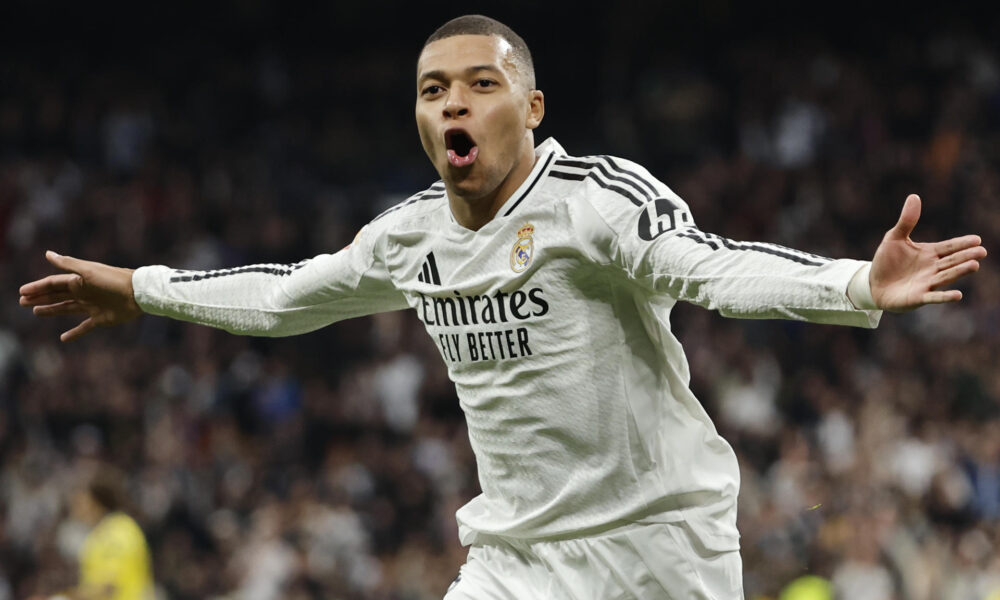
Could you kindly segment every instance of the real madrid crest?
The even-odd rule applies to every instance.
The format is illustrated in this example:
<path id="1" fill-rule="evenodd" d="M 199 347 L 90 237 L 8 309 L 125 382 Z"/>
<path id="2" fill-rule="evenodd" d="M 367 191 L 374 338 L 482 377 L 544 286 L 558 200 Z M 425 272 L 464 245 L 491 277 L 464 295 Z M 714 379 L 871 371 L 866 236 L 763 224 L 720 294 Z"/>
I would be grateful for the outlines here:
<path id="1" fill-rule="evenodd" d="M 534 247 L 532 235 L 534 232 L 534 226 L 529 223 L 521 227 L 517 233 L 518 239 L 513 245 L 510 256 L 510 265 L 512 270 L 516 273 L 520 273 L 525 271 L 531 263 L 534 253 Z"/>

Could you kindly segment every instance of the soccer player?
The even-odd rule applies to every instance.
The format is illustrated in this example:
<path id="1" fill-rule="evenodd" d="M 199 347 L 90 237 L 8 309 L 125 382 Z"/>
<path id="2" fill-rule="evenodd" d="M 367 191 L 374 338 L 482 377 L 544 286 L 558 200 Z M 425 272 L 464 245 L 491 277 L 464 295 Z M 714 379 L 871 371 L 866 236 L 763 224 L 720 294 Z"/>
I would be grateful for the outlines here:
<path id="1" fill-rule="evenodd" d="M 465 412 L 483 493 L 456 512 L 462 542 L 470 547 L 468 559 L 445 599 L 740 598 L 743 594 L 735 509 L 739 482 L 736 457 L 688 388 L 688 363 L 668 324 L 671 307 L 680 299 L 740 318 L 782 318 L 875 328 L 883 310 L 904 311 L 926 304 L 958 301 L 962 294 L 948 286 L 976 270 L 986 253 L 976 235 L 935 243 L 915 243 L 908 237 L 919 219 L 920 199 L 911 195 L 870 262 L 830 259 L 770 244 L 733 241 L 699 230 L 685 202 L 638 164 L 606 156 L 572 157 L 552 138 L 535 147 L 534 132 L 545 115 L 544 95 L 536 88 L 530 52 L 522 39 L 507 27 L 483 16 L 464 16 L 446 23 L 427 39 L 417 63 L 416 116 L 421 142 L 442 180 L 375 218 L 342 251 L 289 265 L 267 264 L 200 272 L 152 266 L 133 271 L 48 253 L 49 261 L 66 272 L 22 286 L 20 302 L 39 315 L 86 315 L 61 338 L 72 341 L 97 327 L 128 321 L 144 312 L 210 325 L 241 334 L 275 336 L 301 333 L 356 316 L 411 307 L 441 351 Z"/>

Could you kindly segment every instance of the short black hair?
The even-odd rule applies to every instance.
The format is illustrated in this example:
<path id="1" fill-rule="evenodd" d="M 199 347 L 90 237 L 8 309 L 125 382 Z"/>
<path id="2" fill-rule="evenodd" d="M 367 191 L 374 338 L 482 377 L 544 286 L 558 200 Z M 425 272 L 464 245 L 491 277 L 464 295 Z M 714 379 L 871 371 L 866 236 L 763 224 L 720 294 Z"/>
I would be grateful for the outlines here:
<path id="1" fill-rule="evenodd" d="M 522 69 L 529 89 L 535 89 L 535 75 L 533 62 L 529 48 L 523 39 L 509 27 L 499 21 L 483 15 L 465 15 L 452 19 L 444 24 L 428 37 L 424 44 L 424 48 L 436 41 L 459 35 L 477 35 L 496 36 L 502 38 L 510 44 L 518 67 Z"/>

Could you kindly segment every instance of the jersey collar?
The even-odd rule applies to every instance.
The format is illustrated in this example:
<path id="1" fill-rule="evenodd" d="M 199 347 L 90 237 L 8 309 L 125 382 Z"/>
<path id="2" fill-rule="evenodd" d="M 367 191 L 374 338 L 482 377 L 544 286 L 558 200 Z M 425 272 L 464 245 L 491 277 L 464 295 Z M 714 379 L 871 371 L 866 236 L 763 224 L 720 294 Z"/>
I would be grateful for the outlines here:
<path id="1" fill-rule="evenodd" d="M 529 195 L 550 165 L 555 155 L 564 155 L 565 151 L 555 139 L 550 137 L 535 148 L 536 161 L 532 171 L 526 179 L 504 204 L 497 213 L 505 217 L 513 213 L 524 199 Z"/>

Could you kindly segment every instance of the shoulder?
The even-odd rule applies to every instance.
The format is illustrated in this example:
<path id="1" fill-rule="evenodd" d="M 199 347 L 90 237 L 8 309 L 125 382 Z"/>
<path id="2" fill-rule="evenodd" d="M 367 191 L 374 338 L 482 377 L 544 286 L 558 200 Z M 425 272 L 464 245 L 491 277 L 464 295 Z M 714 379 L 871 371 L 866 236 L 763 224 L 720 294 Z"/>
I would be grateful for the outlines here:
<path id="1" fill-rule="evenodd" d="M 410 196 L 401 202 L 390 207 L 378 215 L 368 225 L 385 228 L 389 228 L 400 225 L 410 220 L 417 219 L 435 211 L 443 204 L 447 202 L 444 182 L 439 180 L 426 189 Z"/>
<path id="2" fill-rule="evenodd" d="M 657 198 L 674 195 L 672 191 L 642 166 L 628 159 L 604 155 L 572 156 L 564 155 L 556 155 L 548 174 L 549 178 L 574 183 L 578 189 L 589 191 L 591 196 L 614 196 L 623 201 L 639 207 Z"/>
<path id="3" fill-rule="evenodd" d="M 664 231 L 695 226 L 689 208 L 681 198 L 640 164 L 628 159 L 606 155 L 572 156 L 562 154 L 556 156 L 548 174 L 550 180 L 562 182 L 553 184 L 555 190 L 570 206 L 570 212 L 581 213 L 580 222 L 586 221 L 585 216 L 596 218 L 618 235 L 624 232 L 632 232 L 647 242 Z"/>
<path id="4" fill-rule="evenodd" d="M 428 188 L 409 197 L 385 210 L 375 217 L 358 232 L 350 246 L 360 246 L 370 251 L 381 245 L 388 234 L 402 232 L 425 225 L 428 219 L 432 219 L 442 206 L 447 204 L 445 186 L 442 181 L 437 181 Z"/>
<path id="5" fill-rule="evenodd" d="M 98 546 L 111 545 L 119 547 L 133 546 L 144 542 L 144 536 L 140 527 L 131 517 L 123 513 L 112 513 L 103 519 L 94 530 L 91 537 L 94 544 Z"/>

